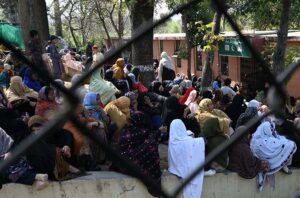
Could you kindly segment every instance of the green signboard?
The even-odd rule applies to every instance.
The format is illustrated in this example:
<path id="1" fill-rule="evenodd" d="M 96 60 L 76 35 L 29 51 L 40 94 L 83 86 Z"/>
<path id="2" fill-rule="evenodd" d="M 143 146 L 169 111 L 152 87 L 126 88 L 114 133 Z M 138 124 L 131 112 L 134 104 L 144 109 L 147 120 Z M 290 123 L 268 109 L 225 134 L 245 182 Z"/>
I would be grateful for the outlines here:
<path id="1" fill-rule="evenodd" d="M 226 56 L 233 56 L 238 57 L 251 58 L 251 53 L 250 51 L 240 39 L 236 38 L 225 38 L 223 42 L 219 44 L 219 55 Z"/>
<path id="2" fill-rule="evenodd" d="M 5 39 L 6 40 L 11 44 L 22 49 L 25 49 L 24 40 L 23 41 L 22 31 L 20 26 L 17 26 L 6 23 L 0 23 L 0 37 Z"/>

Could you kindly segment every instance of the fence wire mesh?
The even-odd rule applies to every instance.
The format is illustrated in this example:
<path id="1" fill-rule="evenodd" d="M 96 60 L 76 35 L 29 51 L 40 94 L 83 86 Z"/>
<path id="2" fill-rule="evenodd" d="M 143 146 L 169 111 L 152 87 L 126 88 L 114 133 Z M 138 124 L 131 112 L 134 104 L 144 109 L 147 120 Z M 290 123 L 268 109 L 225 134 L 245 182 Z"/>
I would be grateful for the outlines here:
<path id="1" fill-rule="evenodd" d="M 80 79 L 69 89 L 64 88 L 60 84 L 56 83 L 52 77 L 46 72 L 42 70 L 40 66 L 34 64 L 30 61 L 17 49 L 1 37 L 0 38 L 0 42 L 7 48 L 14 53 L 17 58 L 22 61 L 30 67 L 46 82 L 51 84 L 66 96 L 66 104 L 63 111 L 58 114 L 55 119 L 48 122 L 40 131 L 37 135 L 31 135 L 21 142 L 12 152 L 11 157 L 6 160 L 0 162 L 0 171 L 2 171 L 24 154 L 37 142 L 41 140 L 44 136 L 62 126 L 65 122 L 69 120 L 86 136 L 90 138 L 98 144 L 101 145 L 105 152 L 111 156 L 112 160 L 117 162 L 123 166 L 133 176 L 137 178 L 146 185 L 146 186 L 156 190 L 161 196 L 166 198 L 177 197 L 178 195 L 189 182 L 203 170 L 205 166 L 212 162 L 217 156 L 227 149 L 246 133 L 251 128 L 271 113 L 281 113 L 283 104 L 287 96 L 284 85 L 300 65 L 300 61 L 297 62 L 291 65 L 281 74 L 277 77 L 273 75 L 258 51 L 254 48 L 246 37 L 242 33 L 238 26 L 227 12 L 225 2 L 221 0 L 212 0 L 213 7 L 225 17 L 230 25 L 240 38 L 250 50 L 254 59 L 261 64 L 262 70 L 266 75 L 271 86 L 269 93 L 268 101 L 272 109 L 269 113 L 265 114 L 259 118 L 248 121 L 245 128 L 236 136 L 218 146 L 217 148 L 207 155 L 204 163 L 199 165 L 199 166 L 173 193 L 169 194 L 159 186 L 150 178 L 143 174 L 143 171 L 137 167 L 130 160 L 123 157 L 102 139 L 91 132 L 75 118 L 74 112 L 80 100 L 75 96 L 75 91 L 81 84 L 83 82 L 106 62 L 130 46 L 145 35 L 151 30 L 165 22 L 174 15 L 179 13 L 202 1 L 199 0 L 193 0 L 180 6 L 171 13 L 166 15 L 159 20 L 154 22 L 152 21 L 148 22 L 141 26 L 137 34 L 133 35 L 131 39 L 126 43 L 121 45 L 104 56 L 104 59 L 88 72 L 83 74 Z"/>

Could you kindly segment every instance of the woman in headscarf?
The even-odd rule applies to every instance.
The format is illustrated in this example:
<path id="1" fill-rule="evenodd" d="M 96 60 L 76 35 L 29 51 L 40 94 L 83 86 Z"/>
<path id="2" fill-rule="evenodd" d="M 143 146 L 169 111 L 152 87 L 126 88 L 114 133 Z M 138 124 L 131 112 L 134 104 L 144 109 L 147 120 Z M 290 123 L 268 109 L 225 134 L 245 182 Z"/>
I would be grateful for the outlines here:
<path id="1" fill-rule="evenodd" d="M 270 170 L 266 172 L 259 172 L 258 185 L 259 191 L 262 191 L 263 187 L 263 183 L 266 177 L 268 177 L 268 181 L 274 181 L 270 184 L 274 187 L 275 183 L 275 179 L 274 174 L 282 169 L 286 172 L 289 172 L 288 166 L 291 162 L 293 154 L 296 152 L 297 148 L 296 144 L 292 141 L 287 139 L 283 136 L 278 135 L 275 129 L 275 124 L 269 121 L 265 121 L 258 127 L 256 131 L 253 135 L 251 140 L 250 147 L 254 155 L 261 160 L 265 160 L 269 162 Z"/>
<path id="2" fill-rule="evenodd" d="M 53 86 L 55 97 L 55 103 L 56 101 L 57 105 L 62 106 L 63 102 L 64 102 L 64 98 L 62 94 L 58 89 Z M 59 84 L 60 86 L 65 87 L 64 82 L 63 80 L 59 79 L 55 79 L 55 82 Z"/>
<path id="3" fill-rule="evenodd" d="M 164 91 L 164 88 L 162 83 L 158 81 L 154 81 L 151 83 L 150 90 L 150 91 L 159 95 L 165 96 L 166 95 Z"/>
<path id="4" fill-rule="evenodd" d="M 184 180 L 204 162 L 205 158 L 205 144 L 203 138 L 194 138 L 188 135 L 193 133 L 187 130 L 183 122 L 179 119 L 175 119 L 171 124 L 170 130 L 170 134 L 168 152 L 168 157 L 169 169 L 168 169 L 170 173 L 174 174 Z M 195 177 L 188 185 L 184 187 L 183 194 L 183 198 L 197 198 L 201 197 L 204 175 L 204 171 L 203 171 Z"/>
<path id="5" fill-rule="evenodd" d="M 107 123 L 109 122 L 109 119 L 106 114 L 104 110 L 102 109 L 103 105 L 102 106 L 100 95 L 94 92 L 88 92 L 85 96 L 83 102 L 83 104 L 86 110 L 87 114 L 87 116 L 95 119 L 102 122 Z"/>
<path id="6" fill-rule="evenodd" d="M 150 98 L 148 94 L 139 94 L 138 99 L 137 97 L 138 105 L 138 109 L 142 112 L 151 120 L 154 127 L 156 129 L 160 128 L 162 125 L 161 112 L 162 114 L 162 107 L 161 103 L 154 100 Z"/>
<path id="7" fill-rule="evenodd" d="M 142 112 L 135 112 L 129 119 L 127 124 L 121 131 L 120 136 L 119 149 L 122 156 L 135 163 L 134 164 L 142 170 L 145 175 L 153 180 L 159 187 L 161 184 L 161 178 L 160 161 L 158 149 L 158 141 L 157 134 L 150 130 L 147 126 L 147 121 Z M 111 169 L 119 169 L 120 172 L 129 173 L 124 170 L 117 164 L 113 164 Z M 158 196 L 157 191 L 156 193 L 155 189 L 148 188 L 148 191 L 154 196 Z"/>
<path id="8" fill-rule="evenodd" d="M 37 92 L 39 92 L 42 87 L 39 81 L 38 82 L 38 77 L 36 73 L 32 72 L 32 69 L 31 68 L 27 68 L 25 72 L 25 73 L 24 77 L 23 82 L 28 88 L 32 89 Z"/>
<path id="9" fill-rule="evenodd" d="M 114 65 L 112 66 L 113 74 L 113 78 L 117 80 L 123 80 L 125 78 L 124 69 L 124 63 L 125 63 L 123 58 L 118 58 Z"/>
<path id="10" fill-rule="evenodd" d="M 86 116 L 90 119 L 94 119 L 95 125 L 92 129 L 93 133 L 94 133 L 106 142 L 107 141 L 108 129 L 110 122 L 109 118 L 104 110 L 100 106 L 101 101 L 100 100 L 100 95 L 94 92 L 89 92 L 85 97 L 83 103 L 84 107 L 86 111 Z M 92 149 L 93 157 L 97 164 L 98 164 L 102 163 L 105 158 L 105 154 L 98 145 L 94 144 L 91 141 L 91 145 L 90 143 Z"/>
<path id="11" fill-rule="evenodd" d="M 44 139 L 36 144 L 27 152 L 26 156 L 31 166 L 38 171 L 42 173 L 47 173 L 50 179 L 60 181 L 72 178 L 79 175 L 80 171 L 76 168 L 68 163 L 65 159 L 70 159 L 72 155 L 72 134 L 66 130 L 62 129 L 60 130 L 56 130 L 55 133 L 47 135 Z M 30 118 L 28 122 L 28 128 L 32 135 L 36 135 L 46 122 L 45 118 L 35 115 Z"/>
<path id="12" fill-rule="evenodd" d="M 26 135 L 27 133 L 26 128 L 27 122 L 29 117 L 20 115 L 19 113 L 12 108 L 12 106 L 7 99 L 2 89 L 0 87 L 0 118 L 1 116 L 0 123 L 0 127 L 4 129 L 9 136 L 13 138 L 13 140 L 17 143 L 21 141 Z"/>
<path id="13" fill-rule="evenodd" d="M 93 73 L 90 79 L 90 81 L 89 90 L 100 94 L 101 99 L 104 105 L 105 105 L 112 101 L 116 99 L 116 98 L 115 94 L 119 92 L 119 91 L 112 83 L 107 81 L 102 78 L 100 74 L 101 72 L 100 68 L 93 72 Z"/>
<path id="14" fill-rule="evenodd" d="M 204 124 L 208 119 L 213 118 L 217 118 L 220 128 L 224 135 L 229 135 L 230 122 L 231 122 L 230 118 L 222 111 L 217 109 L 214 109 L 213 104 L 211 99 L 202 99 L 199 105 L 199 108 L 197 113 L 196 118 L 200 126 L 202 132 L 203 130 Z"/>
<path id="15" fill-rule="evenodd" d="M 200 128 L 199 125 L 197 121 L 194 117 L 189 117 L 185 116 L 185 108 L 186 106 L 180 104 L 178 98 L 174 96 L 170 96 L 165 102 L 163 108 L 162 116 L 163 126 L 166 126 L 168 131 L 170 130 L 170 126 L 171 122 L 175 119 L 181 119 L 185 124 L 188 129 L 189 130 L 193 131 L 195 135 L 197 138 L 200 132 Z"/>
<path id="16" fill-rule="evenodd" d="M 194 90 L 191 92 L 190 93 L 188 98 L 184 104 L 189 107 L 190 110 L 192 115 L 195 115 L 199 107 L 197 99 L 198 98 L 198 94 L 196 90 Z"/>
<path id="17" fill-rule="evenodd" d="M 116 124 L 117 128 L 113 136 L 113 141 L 118 143 L 119 141 L 119 133 L 121 130 L 125 125 L 130 117 L 130 99 L 127 97 L 123 96 L 111 102 L 105 106 L 104 110 L 110 118 L 112 122 Z"/>
<path id="18" fill-rule="evenodd" d="M 229 164 L 228 169 L 236 172 L 242 177 L 246 179 L 251 179 L 255 177 L 259 172 L 267 172 L 269 168 L 268 160 L 261 160 L 255 156 L 253 154 L 250 148 L 251 134 L 256 131 L 257 126 L 252 127 L 240 140 L 233 144 L 229 151 Z M 257 116 L 257 110 L 251 107 L 246 109 L 246 112 L 241 115 L 238 121 L 237 128 L 235 132 L 231 137 L 238 135 L 245 128 L 243 125 L 253 118 Z"/>
<path id="19" fill-rule="evenodd" d="M 11 82 L 9 87 L 6 91 L 6 95 L 8 100 L 13 106 L 16 109 L 20 111 L 20 113 L 24 113 L 26 112 L 33 116 L 34 112 L 34 108 L 36 104 L 36 101 L 38 97 L 38 93 L 33 90 L 29 88 L 22 82 L 22 78 L 18 76 L 15 76 L 11 78 Z"/>
<path id="20" fill-rule="evenodd" d="M 0 76 L 0 87 L 5 88 L 5 89 L 9 87 L 10 83 L 10 79 L 13 75 L 13 71 L 12 70 L 11 65 L 7 64 L 4 64 L 4 68 L 1 73 Z"/>
<path id="21" fill-rule="evenodd" d="M 190 94 L 190 92 L 191 92 L 196 89 L 193 87 L 189 87 L 186 91 L 184 95 L 179 99 L 179 103 L 182 105 L 184 105 Z"/>
<path id="22" fill-rule="evenodd" d="M 133 113 L 137 111 L 138 111 L 138 106 L 137 97 L 138 95 L 134 92 L 128 92 L 124 95 L 130 99 L 130 109 L 131 113 Z"/>
<path id="23" fill-rule="evenodd" d="M 40 91 L 38 100 L 35 111 L 35 114 L 40 116 L 48 120 L 52 118 L 53 114 L 57 109 L 58 107 L 56 102 L 55 101 L 54 89 L 50 87 L 46 86 L 44 86 Z"/>
<path id="24" fill-rule="evenodd" d="M 180 82 L 179 87 L 180 85 L 180 90 L 182 95 L 185 94 L 186 90 L 190 88 L 191 86 L 192 88 L 192 81 L 190 80 L 182 80 L 184 81 Z"/>
<path id="25" fill-rule="evenodd" d="M 214 93 L 213 99 L 212 100 L 214 107 L 214 108 L 222 110 L 220 109 L 223 109 L 222 101 L 223 97 L 223 92 L 220 90 L 216 90 Z"/>
<path id="26" fill-rule="evenodd" d="M 128 76 L 127 80 L 130 86 L 131 91 L 132 90 L 136 90 L 140 93 L 143 93 L 148 92 L 148 88 L 145 87 L 139 80 L 140 75 L 140 71 L 139 68 L 135 67 L 136 68 L 133 68 L 132 72 L 128 74 Z"/>
<path id="27" fill-rule="evenodd" d="M 37 174 L 36 170 L 33 169 L 29 164 L 25 157 L 21 157 L 18 161 L 11 165 L 0 173 L 0 189 L 3 183 L 18 183 L 27 185 L 31 185 L 35 186 L 37 190 L 41 190 L 46 187 L 47 187 L 48 183 L 48 175 L 46 174 Z M 1 128 L 0 129 L 0 161 L 5 160 L 10 157 L 10 151 L 14 146 L 14 142 L 10 136 Z"/>
<path id="28" fill-rule="evenodd" d="M 175 96 L 179 98 L 179 85 L 175 84 L 174 84 L 169 92 L 170 96 Z"/>
<path id="29" fill-rule="evenodd" d="M 161 59 L 159 63 L 158 72 L 158 79 L 161 83 L 162 82 L 165 80 L 174 80 L 175 76 L 175 68 L 174 64 L 173 64 L 171 59 L 166 52 L 162 52 L 161 55 Z"/>
<path id="30" fill-rule="evenodd" d="M 244 103 L 244 97 L 238 94 L 236 95 L 235 95 L 232 102 L 228 107 L 225 112 L 227 112 L 226 113 L 232 121 L 231 125 L 233 129 L 234 128 L 235 128 L 237 120 L 242 113 L 244 113 L 247 107 L 246 106 Z"/>
<path id="31" fill-rule="evenodd" d="M 220 80 L 222 80 L 220 75 L 218 75 L 214 81 L 212 86 L 214 93 L 216 90 L 220 90 L 222 86 L 222 81 Z"/>
<path id="32" fill-rule="evenodd" d="M 203 128 L 201 128 L 201 132 L 200 136 L 204 137 L 207 141 L 206 148 L 206 154 L 208 154 L 211 152 L 221 144 L 229 139 L 229 137 L 223 133 L 225 132 L 221 130 L 220 126 L 220 122 L 218 118 L 216 117 L 207 117 L 207 118 L 203 123 Z M 224 152 L 214 159 L 214 160 L 209 167 L 215 169 L 218 173 L 218 171 L 222 171 L 227 168 L 228 164 L 228 153 L 229 152 L 225 151 Z"/>

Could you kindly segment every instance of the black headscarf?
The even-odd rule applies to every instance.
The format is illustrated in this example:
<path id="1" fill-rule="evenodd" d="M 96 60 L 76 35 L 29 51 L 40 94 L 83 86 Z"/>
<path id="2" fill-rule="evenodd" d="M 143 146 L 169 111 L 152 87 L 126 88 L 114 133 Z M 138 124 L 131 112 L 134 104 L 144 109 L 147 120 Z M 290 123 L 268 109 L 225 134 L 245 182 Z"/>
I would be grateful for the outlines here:
<path id="1" fill-rule="evenodd" d="M 234 129 L 237 121 L 237 120 L 241 114 L 245 112 L 246 108 L 246 105 L 244 103 L 244 97 L 238 94 L 234 97 L 232 102 L 228 108 L 227 108 L 225 113 L 229 116 L 232 121 L 232 126 Z"/>

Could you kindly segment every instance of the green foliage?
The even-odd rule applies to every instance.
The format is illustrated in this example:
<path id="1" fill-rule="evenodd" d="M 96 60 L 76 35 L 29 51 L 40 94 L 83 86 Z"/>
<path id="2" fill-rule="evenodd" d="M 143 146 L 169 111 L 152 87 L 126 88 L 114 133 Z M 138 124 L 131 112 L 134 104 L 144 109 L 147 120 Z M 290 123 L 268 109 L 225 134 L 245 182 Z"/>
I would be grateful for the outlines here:
<path id="1" fill-rule="evenodd" d="M 187 23 L 188 33 L 190 35 L 189 42 L 191 45 L 193 47 L 198 45 L 202 35 L 199 34 L 197 22 L 201 21 L 205 24 L 206 24 L 212 21 L 214 13 L 210 6 L 210 0 L 203 0 L 196 5 L 191 7 L 186 10 L 185 14 Z M 166 0 L 166 2 L 170 10 L 177 8 L 176 7 L 182 3 L 186 3 L 189 1 L 187 0 Z"/>
<path id="2" fill-rule="evenodd" d="M 223 37 L 219 35 L 214 35 L 214 33 L 212 31 L 214 24 L 213 22 L 207 24 L 203 24 L 202 20 L 198 22 L 195 23 L 195 24 L 198 30 L 198 38 L 197 36 L 198 41 L 198 45 L 200 45 L 204 52 L 212 52 L 218 49 L 218 43 L 222 41 L 224 41 L 224 37 Z"/>
<path id="3" fill-rule="evenodd" d="M 286 50 L 285 64 L 285 68 L 286 68 L 291 64 L 295 62 L 296 62 L 297 59 L 300 58 L 300 47 L 288 47 Z"/>
<path id="4" fill-rule="evenodd" d="M 250 27 L 251 29 L 268 30 L 274 29 L 279 27 L 282 7 L 282 0 L 228 0 L 228 7 L 232 8 L 236 11 L 232 14 L 238 22 L 239 21 L 241 25 L 242 23 L 242 28 L 246 27 Z M 300 28 L 300 11 L 299 13 L 300 5 L 300 1 L 294 0 L 292 2 L 289 20 L 289 28 L 295 29 Z"/>
<path id="5" fill-rule="evenodd" d="M 264 59 L 269 66 L 272 71 L 274 71 L 273 64 L 273 59 L 274 53 L 276 46 L 276 42 L 272 41 L 274 42 L 267 42 L 264 47 L 262 53 L 262 55 Z M 285 68 L 286 68 L 291 64 L 296 61 L 296 59 L 300 57 L 300 47 L 287 47 L 285 57 Z"/>
<path id="6" fill-rule="evenodd" d="M 182 29 L 181 27 L 181 23 L 180 21 L 176 21 L 171 19 L 171 20 L 168 21 L 164 24 L 160 26 L 154 30 L 154 33 L 179 33 L 183 32 L 180 30 Z"/>

